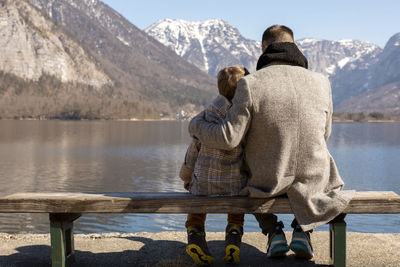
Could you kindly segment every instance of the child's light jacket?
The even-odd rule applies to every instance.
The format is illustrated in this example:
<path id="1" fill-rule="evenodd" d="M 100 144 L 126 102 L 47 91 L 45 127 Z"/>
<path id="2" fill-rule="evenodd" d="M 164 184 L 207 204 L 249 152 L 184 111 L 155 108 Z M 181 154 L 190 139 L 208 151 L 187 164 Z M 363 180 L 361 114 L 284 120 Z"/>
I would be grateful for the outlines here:
<path id="1" fill-rule="evenodd" d="M 246 183 L 246 175 L 240 171 L 243 160 L 243 148 L 242 143 L 230 150 L 224 150 L 208 147 L 200 143 L 200 141 L 193 139 L 186 153 L 184 162 L 181 169 L 180 176 L 183 180 L 190 181 L 189 191 L 193 194 L 198 195 L 229 195 L 231 196 L 238 195 Z M 205 119 L 210 122 L 217 122 L 224 118 L 228 109 L 230 108 L 231 104 L 224 96 L 218 95 L 205 111 Z"/>

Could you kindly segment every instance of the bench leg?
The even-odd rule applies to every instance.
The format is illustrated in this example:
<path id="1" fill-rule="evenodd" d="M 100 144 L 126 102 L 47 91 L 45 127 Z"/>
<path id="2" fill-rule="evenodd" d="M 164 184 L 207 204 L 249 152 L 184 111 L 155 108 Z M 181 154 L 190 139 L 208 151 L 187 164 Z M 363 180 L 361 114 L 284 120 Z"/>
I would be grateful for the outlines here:
<path id="1" fill-rule="evenodd" d="M 331 263 L 335 267 L 346 267 L 346 224 L 344 220 L 344 214 L 340 217 L 330 222 L 330 255 Z"/>
<path id="2" fill-rule="evenodd" d="M 51 243 L 51 247 L 52 267 L 65 267 L 71 265 L 74 261 L 74 249 L 73 226 L 73 221 L 81 216 L 81 214 L 50 214 L 50 227 Z"/>

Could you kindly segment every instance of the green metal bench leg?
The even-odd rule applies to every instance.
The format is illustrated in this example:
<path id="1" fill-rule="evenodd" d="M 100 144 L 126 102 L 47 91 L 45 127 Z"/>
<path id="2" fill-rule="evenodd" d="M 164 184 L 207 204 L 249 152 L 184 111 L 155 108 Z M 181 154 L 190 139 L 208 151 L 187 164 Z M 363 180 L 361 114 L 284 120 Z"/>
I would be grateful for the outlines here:
<path id="1" fill-rule="evenodd" d="M 50 227 L 51 243 L 51 247 L 52 267 L 65 267 L 71 265 L 75 261 L 74 256 L 74 249 L 73 226 L 73 221 L 78 218 L 79 218 L 81 214 L 50 214 Z"/>
<path id="2" fill-rule="evenodd" d="M 330 222 L 330 255 L 331 263 L 335 267 L 346 267 L 346 224 L 344 220 L 344 214 L 336 219 Z"/>

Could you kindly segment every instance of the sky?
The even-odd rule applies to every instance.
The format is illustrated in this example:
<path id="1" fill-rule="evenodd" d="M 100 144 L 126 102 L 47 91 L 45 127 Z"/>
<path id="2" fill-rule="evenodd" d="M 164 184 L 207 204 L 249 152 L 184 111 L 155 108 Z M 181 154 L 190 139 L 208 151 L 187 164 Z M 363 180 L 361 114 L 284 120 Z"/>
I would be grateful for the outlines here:
<path id="1" fill-rule="evenodd" d="M 144 29 L 159 20 L 168 19 L 182 19 L 192 21 L 197 21 L 220 18 L 237 28 L 245 38 L 260 41 L 263 31 L 269 26 L 276 24 L 282 24 L 288 26 L 294 31 L 295 39 L 308 38 L 313 38 L 330 40 L 351 39 L 367 41 L 383 47 L 392 35 L 400 31 L 400 0 L 305 0 L 281 0 L 277 1 L 261 0 L 200 0 L 194 1 L 188 0 L 101 0 L 121 14 L 140 29 Z"/>

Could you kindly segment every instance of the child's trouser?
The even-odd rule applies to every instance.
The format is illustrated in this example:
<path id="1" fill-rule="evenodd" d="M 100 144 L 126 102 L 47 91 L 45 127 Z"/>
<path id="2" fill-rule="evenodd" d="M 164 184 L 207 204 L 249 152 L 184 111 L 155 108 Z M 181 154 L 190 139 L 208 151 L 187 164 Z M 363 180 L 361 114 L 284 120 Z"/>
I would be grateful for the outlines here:
<path id="1" fill-rule="evenodd" d="M 187 217 L 187 222 L 186 220 L 185 227 L 187 228 L 190 226 L 204 227 L 207 214 L 205 213 L 196 214 L 192 213 L 189 213 Z M 244 215 L 246 214 L 230 214 L 232 213 L 228 214 L 227 220 L 228 224 L 238 224 L 243 226 L 244 222 Z"/>

